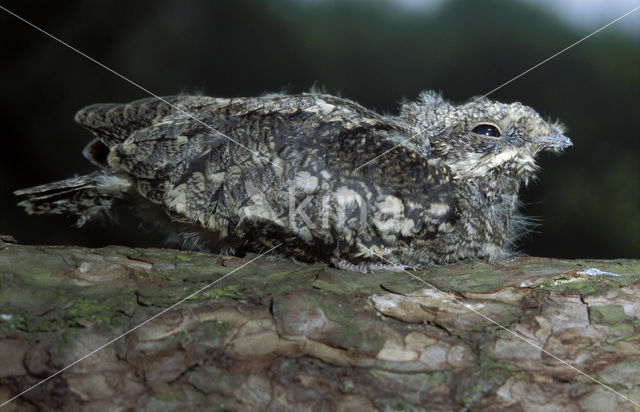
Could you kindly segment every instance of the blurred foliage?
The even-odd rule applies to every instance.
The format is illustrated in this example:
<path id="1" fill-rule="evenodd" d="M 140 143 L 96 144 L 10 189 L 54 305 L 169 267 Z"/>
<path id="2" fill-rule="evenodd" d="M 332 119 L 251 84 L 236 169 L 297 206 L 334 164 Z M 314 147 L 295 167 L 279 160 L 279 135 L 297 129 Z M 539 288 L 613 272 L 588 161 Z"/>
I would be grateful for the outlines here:
<path id="1" fill-rule="evenodd" d="M 168 95 L 180 92 L 200 92 L 215 96 L 256 95 L 272 91 L 301 92 L 315 85 L 386 113 L 395 112 L 402 97 L 415 98 L 422 89 L 436 89 L 456 103 L 488 92 L 589 33 L 567 25 L 542 9 L 516 0 L 444 1 L 440 7 L 423 11 L 399 8 L 386 1 L 295 1 L 291 0 L 145 1 L 130 2 L 105 0 L 56 2 L 12 0 L 3 5 L 158 95 Z M 614 25 L 495 92 L 490 97 L 498 101 L 520 101 L 565 124 L 576 146 L 561 156 L 542 156 L 540 179 L 523 192 L 524 214 L 540 218 L 541 224 L 520 243 L 523 252 L 534 255 L 560 257 L 640 257 L 640 143 L 636 120 L 640 111 L 640 40 L 617 33 Z M 0 13 L 2 45 L 3 149 L 0 154 L 0 233 L 11 233 L 22 242 L 97 246 L 114 243 L 143 246 L 162 244 L 159 236 L 137 231 L 137 220 L 122 212 L 120 225 L 98 224 L 82 231 L 70 227 L 73 221 L 60 217 L 29 217 L 16 207 L 11 190 L 91 171 L 80 152 L 90 135 L 72 122 L 74 112 L 85 105 L 106 101 L 124 102 L 146 96 L 144 92 L 5 13 Z"/>

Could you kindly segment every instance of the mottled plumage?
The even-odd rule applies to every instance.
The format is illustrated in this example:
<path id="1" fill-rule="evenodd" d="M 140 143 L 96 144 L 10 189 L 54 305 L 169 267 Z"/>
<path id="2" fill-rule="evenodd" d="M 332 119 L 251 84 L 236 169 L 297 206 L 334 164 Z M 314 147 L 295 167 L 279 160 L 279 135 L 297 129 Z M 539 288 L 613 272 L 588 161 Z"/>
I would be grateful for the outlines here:
<path id="1" fill-rule="evenodd" d="M 404 102 L 398 116 L 384 116 L 348 100 L 323 94 L 273 95 L 251 98 L 215 98 L 199 96 L 179 96 L 163 99 L 144 99 L 125 105 L 97 104 L 78 111 L 75 119 L 97 137 L 84 151 L 84 155 L 101 169 L 95 173 L 15 192 L 28 198 L 21 203 L 29 213 L 55 213 L 77 215 L 80 227 L 101 211 L 122 203 L 135 206 L 183 234 L 197 233 L 200 243 L 213 250 L 230 249 L 240 252 L 281 245 L 279 252 L 306 261 L 335 261 L 342 267 L 367 268 L 383 262 L 377 254 L 394 263 L 411 266 L 449 263 L 469 258 L 498 258 L 504 256 L 516 232 L 515 216 L 519 186 L 527 183 L 536 170 L 534 156 L 543 149 L 561 150 L 571 145 L 559 125 L 546 122 L 533 110 L 519 103 L 504 104 L 481 98 L 455 107 L 433 92 L 424 92 L 416 102 Z"/>

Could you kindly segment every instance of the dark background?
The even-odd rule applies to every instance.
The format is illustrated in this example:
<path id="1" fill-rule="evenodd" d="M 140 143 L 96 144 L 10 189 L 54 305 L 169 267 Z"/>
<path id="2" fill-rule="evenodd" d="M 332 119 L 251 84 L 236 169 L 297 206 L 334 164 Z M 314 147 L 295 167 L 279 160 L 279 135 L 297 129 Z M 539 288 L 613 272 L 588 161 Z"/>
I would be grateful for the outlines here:
<path id="1" fill-rule="evenodd" d="M 489 91 L 594 30 L 571 26 L 548 12 L 524 2 L 500 0 L 470 1 L 445 1 L 438 8 L 425 11 L 404 8 L 382 1 L 219 0 L 215 1 L 12 1 L 1 4 L 158 95 L 198 92 L 214 96 L 251 96 L 269 92 L 303 92 L 316 85 L 382 112 L 395 113 L 402 96 L 414 99 L 421 90 L 436 89 L 456 104 Z M 526 254 L 556 257 L 640 257 L 640 42 L 637 35 L 621 33 L 612 26 L 489 96 L 503 102 L 520 101 L 565 124 L 576 146 L 561 156 L 542 155 L 540 179 L 524 190 L 525 214 L 540 218 L 541 224 L 519 244 Z M 0 89 L 2 93 L 0 172 L 0 233 L 13 235 L 23 244 L 52 244 L 161 246 L 160 236 L 141 232 L 131 215 L 120 213 L 120 225 L 97 223 L 81 230 L 72 227 L 74 220 L 56 216 L 28 216 L 16 205 L 12 190 L 90 172 L 93 167 L 80 154 L 91 135 L 73 122 L 74 112 L 85 105 L 100 102 L 125 102 L 147 96 L 142 91 L 0 10 Z"/>

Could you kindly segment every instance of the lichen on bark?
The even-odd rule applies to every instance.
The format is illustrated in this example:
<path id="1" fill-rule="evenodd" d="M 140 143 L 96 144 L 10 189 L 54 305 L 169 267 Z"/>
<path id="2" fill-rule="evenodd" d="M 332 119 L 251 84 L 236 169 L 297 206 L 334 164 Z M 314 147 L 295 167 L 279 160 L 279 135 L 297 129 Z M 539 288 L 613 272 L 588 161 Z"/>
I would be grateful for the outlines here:
<path id="1" fill-rule="evenodd" d="M 75 247 L 29 246 L 0 242 L 0 400 L 10 398 L 232 270 L 238 271 L 8 404 L 9 409 L 103 410 L 108 409 L 173 410 L 180 409 L 239 410 L 456 410 L 538 409 L 587 410 L 603 407 L 612 410 L 633 410 L 633 404 L 549 356 L 549 352 L 636 402 L 640 402 L 640 260 L 566 260 L 523 258 L 497 263 L 464 263 L 412 273 L 427 284 L 405 273 L 379 272 L 364 275 L 316 265 L 262 259 L 241 267 L 255 256 L 240 258 L 165 249 L 139 249 L 113 246 L 97 249 Z M 535 347 L 469 309 L 474 309 L 530 341 Z M 444 296 L 428 284 L 448 293 Z"/>

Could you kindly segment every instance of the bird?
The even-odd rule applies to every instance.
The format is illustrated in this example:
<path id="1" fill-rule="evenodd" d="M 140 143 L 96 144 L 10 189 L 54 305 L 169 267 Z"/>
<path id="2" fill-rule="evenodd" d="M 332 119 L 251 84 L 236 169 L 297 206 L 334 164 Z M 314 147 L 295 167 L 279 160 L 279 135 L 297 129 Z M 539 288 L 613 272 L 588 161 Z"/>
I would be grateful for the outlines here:
<path id="1" fill-rule="evenodd" d="M 118 206 L 131 207 L 173 239 L 187 246 L 221 253 L 243 255 L 277 247 L 281 256 L 304 262 L 326 262 L 338 268 L 364 272 L 382 269 L 422 268 L 471 260 L 502 260 L 514 254 L 514 244 L 527 221 L 519 212 L 518 192 L 537 175 L 536 156 L 543 151 L 560 152 L 573 145 L 561 123 L 543 119 L 535 110 L 518 102 L 501 103 L 482 96 L 454 105 L 436 91 L 422 91 L 415 100 L 402 100 L 398 114 L 381 114 L 346 98 L 314 92 L 297 94 L 266 94 L 261 96 L 228 98 L 191 95 L 146 98 L 125 104 L 95 104 L 79 110 L 74 119 L 95 136 L 82 153 L 96 168 L 95 172 L 13 192 L 24 199 L 19 203 L 30 214 L 58 214 L 74 216 L 79 227 Z"/>

